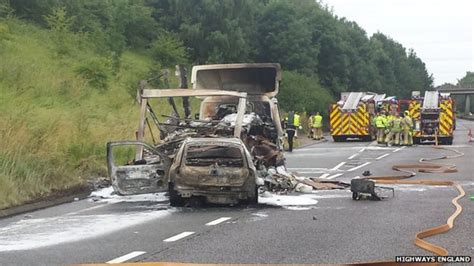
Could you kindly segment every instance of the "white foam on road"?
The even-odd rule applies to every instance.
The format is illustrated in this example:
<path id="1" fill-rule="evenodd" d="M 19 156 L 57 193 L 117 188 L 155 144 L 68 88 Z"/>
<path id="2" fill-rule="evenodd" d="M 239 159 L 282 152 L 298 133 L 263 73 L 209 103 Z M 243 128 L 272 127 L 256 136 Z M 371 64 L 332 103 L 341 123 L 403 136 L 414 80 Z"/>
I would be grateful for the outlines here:
<path id="1" fill-rule="evenodd" d="M 123 196 L 115 194 L 112 186 L 100 189 L 91 193 L 89 197 L 102 202 L 116 203 L 117 202 L 133 202 L 150 201 L 159 202 L 168 201 L 168 197 L 165 196 L 165 192 L 157 193 L 139 194 L 135 195 Z"/>
<path id="2" fill-rule="evenodd" d="M 318 203 L 318 201 L 312 198 L 307 195 L 296 196 L 290 195 L 283 195 L 271 194 L 271 196 L 263 197 L 258 197 L 260 198 L 258 200 L 259 204 L 264 204 L 276 206 L 303 206 L 314 205 Z"/>
<path id="3" fill-rule="evenodd" d="M 312 207 L 308 207 L 292 206 L 284 206 L 285 209 L 292 210 L 308 210 L 312 209 Z"/>
<path id="4" fill-rule="evenodd" d="M 164 217 L 172 212 L 171 210 L 163 210 L 159 211 L 137 212 L 130 213 L 116 214 L 82 215 L 66 215 L 54 217 L 31 219 L 24 219 L 10 224 L 0 229 L 0 251 L 11 251 L 26 250 L 50 246 L 92 238 L 107 234 Z"/>

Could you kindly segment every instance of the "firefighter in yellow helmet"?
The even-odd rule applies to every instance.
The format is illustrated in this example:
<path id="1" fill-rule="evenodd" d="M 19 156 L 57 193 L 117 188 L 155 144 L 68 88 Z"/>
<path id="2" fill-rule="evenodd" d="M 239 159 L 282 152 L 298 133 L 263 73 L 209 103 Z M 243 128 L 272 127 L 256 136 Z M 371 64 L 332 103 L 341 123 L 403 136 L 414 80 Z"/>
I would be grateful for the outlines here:
<path id="1" fill-rule="evenodd" d="M 323 119 L 319 112 L 317 112 L 315 116 L 313 118 L 312 128 L 314 129 L 314 139 L 319 140 L 323 139 L 322 124 L 322 119 Z"/>
<path id="2" fill-rule="evenodd" d="M 402 120 L 400 117 L 399 113 L 395 113 L 395 115 L 393 119 L 389 121 L 389 130 L 390 130 L 385 140 L 387 144 L 387 146 L 392 146 L 393 142 L 397 145 L 401 144 L 400 143 L 400 137 L 402 130 Z"/>
<path id="3" fill-rule="evenodd" d="M 409 114 L 409 111 L 407 110 L 404 112 L 404 116 L 402 120 L 403 136 L 403 144 L 406 145 L 411 146 L 413 143 L 412 131 L 413 127 L 413 121 Z"/>
<path id="4" fill-rule="evenodd" d="M 385 133 L 387 121 L 386 120 L 385 111 L 382 110 L 374 119 L 374 123 L 376 128 L 376 135 L 377 141 L 379 144 L 384 143 L 385 139 Z"/>

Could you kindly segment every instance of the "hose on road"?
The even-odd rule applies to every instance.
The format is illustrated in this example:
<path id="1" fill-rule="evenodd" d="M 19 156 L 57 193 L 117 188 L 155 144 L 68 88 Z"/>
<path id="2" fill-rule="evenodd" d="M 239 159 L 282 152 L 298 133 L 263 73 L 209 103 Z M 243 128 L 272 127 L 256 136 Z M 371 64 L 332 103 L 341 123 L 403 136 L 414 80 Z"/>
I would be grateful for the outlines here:
<path id="1" fill-rule="evenodd" d="M 446 223 L 438 226 L 427 229 L 417 233 L 414 242 L 415 245 L 439 256 L 448 256 L 448 251 L 444 248 L 426 241 L 425 238 L 446 232 L 453 228 L 455 219 L 459 216 L 462 211 L 462 206 L 457 202 L 466 195 L 461 185 L 453 181 L 437 180 L 429 180 L 425 179 L 419 180 L 404 180 L 413 177 L 417 174 L 414 170 L 425 173 L 450 173 L 457 172 L 457 167 L 453 164 L 449 164 L 431 163 L 431 161 L 446 159 L 452 159 L 464 156 L 464 153 L 463 153 L 451 148 L 441 147 L 436 146 L 435 149 L 439 149 L 451 151 L 455 153 L 455 155 L 445 156 L 433 158 L 421 158 L 417 164 L 401 164 L 393 165 L 391 169 L 406 173 L 406 175 L 386 176 L 367 177 L 366 179 L 372 180 L 376 183 L 383 184 L 400 184 L 417 185 L 440 186 L 451 186 L 457 189 L 459 193 L 451 202 L 456 208 L 453 214 L 448 218 Z"/>

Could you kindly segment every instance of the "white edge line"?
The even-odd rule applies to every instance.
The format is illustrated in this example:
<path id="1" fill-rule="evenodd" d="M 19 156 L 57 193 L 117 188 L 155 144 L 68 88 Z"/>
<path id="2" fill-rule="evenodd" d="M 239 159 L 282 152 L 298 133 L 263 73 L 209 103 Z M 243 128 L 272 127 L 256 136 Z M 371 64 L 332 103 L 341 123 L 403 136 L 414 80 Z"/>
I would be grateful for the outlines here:
<path id="1" fill-rule="evenodd" d="M 385 153 L 387 154 L 384 154 L 376 158 L 376 160 L 379 160 L 389 155 L 389 153 Z"/>
<path id="2" fill-rule="evenodd" d="M 173 242 L 186 237 L 190 235 L 194 234 L 194 232 L 185 232 L 187 231 L 183 232 L 177 235 L 171 237 L 164 240 L 162 241 L 167 242 Z"/>
<path id="3" fill-rule="evenodd" d="M 363 164 L 352 168 L 346 171 L 351 172 L 358 169 L 370 164 L 372 162 L 367 162 Z"/>
<path id="4" fill-rule="evenodd" d="M 216 225 L 231 219 L 231 217 L 222 217 L 220 218 L 219 218 L 210 222 L 206 223 L 205 225 L 209 226 Z"/>
<path id="5" fill-rule="evenodd" d="M 332 179 L 340 176 L 344 174 L 342 173 L 338 173 L 340 174 L 335 174 L 331 176 L 327 177 L 327 179 Z"/>
<path id="6" fill-rule="evenodd" d="M 109 261 L 105 263 L 110 264 L 115 264 L 124 262 L 136 257 L 142 255 L 146 253 L 145 251 L 134 251 L 127 254 Z"/>
<path id="7" fill-rule="evenodd" d="M 342 162 L 340 163 L 330 170 L 337 170 L 338 169 L 345 164 L 346 164 L 346 162 Z"/>
<path id="8" fill-rule="evenodd" d="M 357 154 L 354 154 L 347 158 L 350 160 L 358 156 L 359 154 L 360 153 L 355 153 Z"/>

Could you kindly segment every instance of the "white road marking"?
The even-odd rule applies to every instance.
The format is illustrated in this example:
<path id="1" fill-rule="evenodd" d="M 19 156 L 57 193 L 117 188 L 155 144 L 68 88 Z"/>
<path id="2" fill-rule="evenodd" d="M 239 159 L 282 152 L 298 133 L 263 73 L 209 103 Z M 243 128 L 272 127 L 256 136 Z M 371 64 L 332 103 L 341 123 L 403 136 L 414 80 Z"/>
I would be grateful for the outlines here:
<path id="1" fill-rule="evenodd" d="M 231 219 L 231 217 L 222 217 L 220 218 L 219 218 L 210 222 L 206 223 L 207 226 L 217 225 L 218 224 Z"/>
<path id="2" fill-rule="evenodd" d="M 288 171 L 298 171 L 296 172 L 303 171 L 319 171 L 326 172 L 331 170 L 327 168 L 287 168 Z"/>
<path id="3" fill-rule="evenodd" d="M 333 179 L 339 176 L 343 175 L 343 173 L 338 173 L 340 174 L 337 174 L 327 177 L 327 179 Z"/>
<path id="4" fill-rule="evenodd" d="M 365 163 L 360 165 L 352 168 L 346 171 L 351 172 L 358 169 L 370 164 L 372 162 L 367 162 Z"/>
<path id="5" fill-rule="evenodd" d="M 359 153 L 360 153 L 366 150 L 368 148 L 366 147 L 362 148 L 360 151 L 359 149 Z"/>
<path id="6" fill-rule="evenodd" d="M 124 262 L 136 257 L 142 255 L 146 253 L 145 251 L 134 251 L 127 254 L 109 261 L 105 263 L 110 264 L 116 264 Z"/>
<path id="7" fill-rule="evenodd" d="M 162 241 L 167 242 L 173 242 L 181 239 L 191 235 L 195 233 L 193 232 L 183 232 L 179 234 L 172 237 L 168 238 Z"/>
<path id="8" fill-rule="evenodd" d="M 360 176 L 356 176 L 356 177 L 353 178 L 355 179 L 360 179 Z"/>
<path id="9" fill-rule="evenodd" d="M 357 154 L 354 154 L 347 158 L 350 160 L 358 156 L 359 154 L 360 153 L 355 153 Z"/>
<path id="10" fill-rule="evenodd" d="M 318 177 L 319 178 L 323 179 L 327 178 L 330 174 L 326 173 Z"/>
<path id="11" fill-rule="evenodd" d="M 387 154 L 384 154 L 376 158 L 376 160 L 379 160 L 389 155 L 389 153 L 385 153 Z"/>
<path id="12" fill-rule="evenodd" d="M 393 151 L 393 152 L 397 152 L 407 147 L 405 146 L 398 148 L 394 150 Z"/>
<path id="13" fill-rule="evenodd" d="M 347 162 L 342 162 L 340 163 L 330 170 L 337 170 L 338 169 L 346 163 Z"/>

